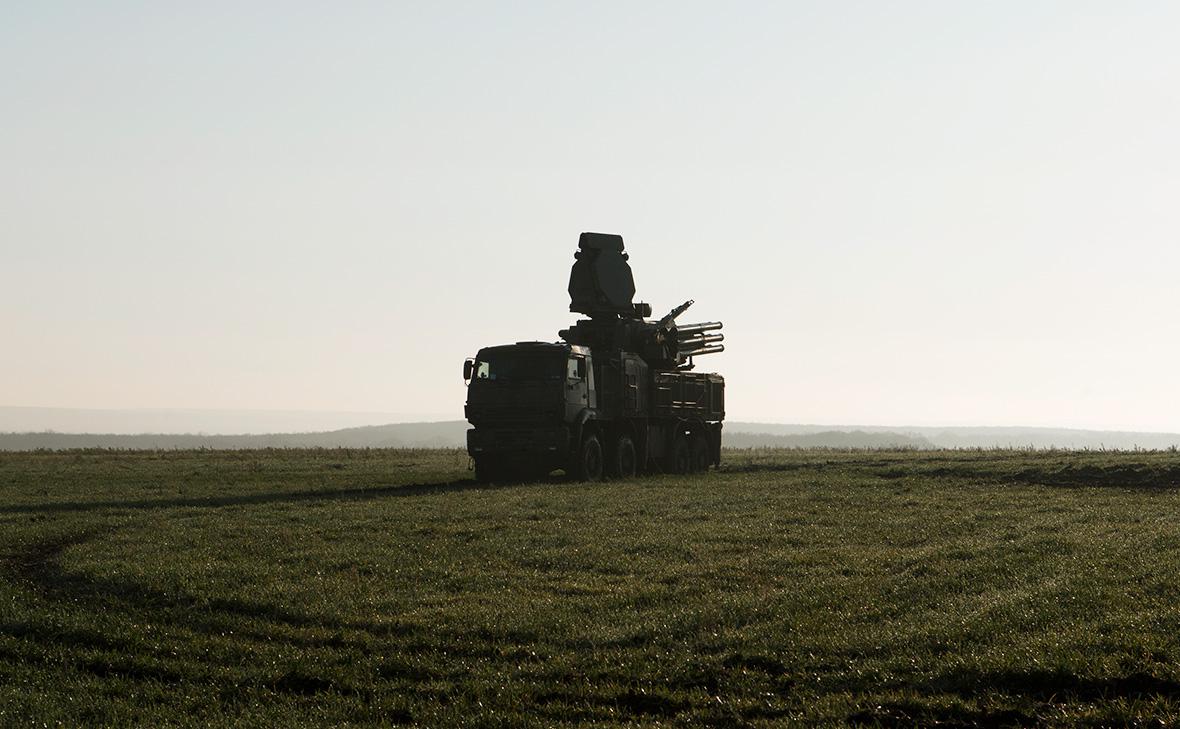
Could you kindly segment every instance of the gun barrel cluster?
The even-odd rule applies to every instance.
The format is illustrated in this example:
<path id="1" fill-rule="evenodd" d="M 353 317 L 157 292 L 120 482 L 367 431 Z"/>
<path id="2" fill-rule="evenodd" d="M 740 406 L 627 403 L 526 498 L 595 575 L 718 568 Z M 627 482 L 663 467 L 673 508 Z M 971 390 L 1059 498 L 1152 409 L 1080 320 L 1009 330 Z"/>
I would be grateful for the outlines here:
<path id="1" fill-rule="evenodd" d="M 721 329 L 723 325 L 719 322 L 704 322 L 676 327 L 678 352 L 681 357 L 688 357 L 716 353 L 724 351 L 724 345 L 715 344 L 724 340 L 724 335 L 719 333 L 711 334 L 706 333 Z"/>

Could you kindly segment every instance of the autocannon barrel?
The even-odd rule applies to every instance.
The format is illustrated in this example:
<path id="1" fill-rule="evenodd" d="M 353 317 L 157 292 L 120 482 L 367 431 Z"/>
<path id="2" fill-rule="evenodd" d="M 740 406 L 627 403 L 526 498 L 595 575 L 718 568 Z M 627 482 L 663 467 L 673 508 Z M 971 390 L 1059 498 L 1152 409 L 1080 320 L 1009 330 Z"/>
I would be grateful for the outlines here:
<path id="1" fill-rule="evenodd" d="M 716 342 L 720 342 L 724 340 L 724 334 L 698 335 L 683 339 L 680 339 L 678 343 L 680 348 L 691 349 L 708 344 Z"/>
<path id="2" fill-rule="evenodd" d="M 679 338 L 683 338 L 703 332 L 722 329 L 723 325 L 721 322 L 702 322 L 704 323 L 690 324 L 677 327 L 677 334 Z"/>
<path id="3" fill-rule="evenodd" d="M 715 353 L 719 353 L 725 351 L 725 346 L 721 344 L 706 346 L 694 350 L 681 353 L 681 356 L 687 357 L 691 357 Z"/>

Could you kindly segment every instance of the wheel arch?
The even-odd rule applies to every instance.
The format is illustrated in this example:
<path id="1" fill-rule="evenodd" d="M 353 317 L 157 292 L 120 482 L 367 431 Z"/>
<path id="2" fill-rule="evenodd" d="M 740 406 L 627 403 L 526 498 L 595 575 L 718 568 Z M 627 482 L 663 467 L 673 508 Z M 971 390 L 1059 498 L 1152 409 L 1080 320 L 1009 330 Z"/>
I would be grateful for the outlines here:
<path id="1" fill-rule="evenodd" d="M 590 433 L 599 433 L 601 426 L 594 408 L 583 408 L 578 415 L 570 425 L 570 432 L 571 436 L 570 445 L 571 455 L 577 454 L 586 435 Z"/>

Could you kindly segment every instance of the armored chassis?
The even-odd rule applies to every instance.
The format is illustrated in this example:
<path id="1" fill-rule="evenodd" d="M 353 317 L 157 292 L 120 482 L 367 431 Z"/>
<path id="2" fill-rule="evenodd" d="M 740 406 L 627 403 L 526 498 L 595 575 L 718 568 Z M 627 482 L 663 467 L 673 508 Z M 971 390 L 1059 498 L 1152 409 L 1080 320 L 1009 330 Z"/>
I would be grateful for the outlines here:
<path id="1" fill-rule="evenodd" d="M 678 473 L 704 470 L 719 463 L 724 411 L 724 379 L 718 374 L 693 373 L 693 357 L 723 351 L 719 321 L 677 327 L 675 319 L 694 302 L 688 301 L 658 321 L 649 321 L 650 305 L 632 302 L 635 286 L 621 236 L 583 232 L 570 279 L 571 310 L 591 316 L 560 332 L 562 343 L 526 342 L 484 348 L 464 364 L 464 379 L 469 382 L 465 415 L 473 427 L 468 432 L 468 452 L 474 459 L 477 481 L 536 477 L 560 468 L 577 480 L 597 480 L 603 476 L 624 477 L 651 470 Z"/>

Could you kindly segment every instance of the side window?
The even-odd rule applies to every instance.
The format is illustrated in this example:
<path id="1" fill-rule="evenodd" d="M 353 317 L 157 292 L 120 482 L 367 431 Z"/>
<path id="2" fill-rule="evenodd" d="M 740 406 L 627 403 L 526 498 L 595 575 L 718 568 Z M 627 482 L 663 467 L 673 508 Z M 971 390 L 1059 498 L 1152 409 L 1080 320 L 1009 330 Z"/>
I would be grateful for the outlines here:
<path id="1" fill-rule="evenodd" d="M 580 357 L 572 357 L 568 359 L 567 368 L 567 379 L 585 379 L 585 359 Z"/>
<path id="2" fill-rule="evenodd" d="M 481 379 L 487 379 L 489 376 L 489 362 L 477 362 L 477 365 L 474 377 Z"/>

